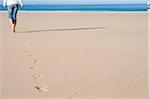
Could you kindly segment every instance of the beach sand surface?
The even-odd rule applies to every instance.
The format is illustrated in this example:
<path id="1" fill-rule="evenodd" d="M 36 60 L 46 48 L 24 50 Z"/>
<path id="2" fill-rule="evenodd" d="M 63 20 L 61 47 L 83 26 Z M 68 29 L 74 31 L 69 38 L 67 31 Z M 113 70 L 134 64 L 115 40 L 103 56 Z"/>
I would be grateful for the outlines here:
<path id="1" fill-rule="evenodd" d="M 0 65 L 2 77 L 1 82 L 2 99 L 148 99 L 148 26 L 148 14 L 139 12 L 109 12 L 89 13 L 91 12 L 83 13 L 79 12 L 75 13 L 59 13 L 61 12 L 53 13 L 27 13 L 29 12 L 24 13 L 20 12 L 18 16 L 18 21 L 16 33 L 11 33 L 10 25 L 7 18 L 7 14 L 0 12 L 0 48 L 1 56 Z"/>

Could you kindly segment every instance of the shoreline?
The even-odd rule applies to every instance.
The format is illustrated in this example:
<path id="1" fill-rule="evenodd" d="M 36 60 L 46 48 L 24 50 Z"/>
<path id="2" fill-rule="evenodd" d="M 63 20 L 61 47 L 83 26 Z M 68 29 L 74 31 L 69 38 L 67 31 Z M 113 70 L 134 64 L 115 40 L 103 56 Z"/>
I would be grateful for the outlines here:
<path id="1" fill-rule="evenodd" d="M 34 11 L 30 10 L 32 11 L 20 11 L 18 12 L 25 13 L 147 13 L 148 12 L 149 14 L 150 11 L 39 11 L 41 10 Z M 4 11 L 0 11 L 0 13 L 5 13 L 8 11 L 6 10 Z"/>

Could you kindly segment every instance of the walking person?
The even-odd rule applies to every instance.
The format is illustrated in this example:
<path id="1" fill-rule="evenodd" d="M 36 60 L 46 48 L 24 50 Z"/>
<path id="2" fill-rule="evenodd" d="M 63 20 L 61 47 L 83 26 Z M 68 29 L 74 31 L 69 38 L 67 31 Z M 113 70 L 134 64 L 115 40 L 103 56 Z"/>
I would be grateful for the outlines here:
<path id="1" fill-rule="evenodd" d="M 3 7 L 7 8 L 8 10 L 8 15 L 9 21 L 11 25 L 11 28 L 12 32 L 15 32 L 15 30 L 17 22 L 17 14 L 19 6 L 19 4 L 22 8 L 23 6 L 22 0 L 3 0 Z"/>

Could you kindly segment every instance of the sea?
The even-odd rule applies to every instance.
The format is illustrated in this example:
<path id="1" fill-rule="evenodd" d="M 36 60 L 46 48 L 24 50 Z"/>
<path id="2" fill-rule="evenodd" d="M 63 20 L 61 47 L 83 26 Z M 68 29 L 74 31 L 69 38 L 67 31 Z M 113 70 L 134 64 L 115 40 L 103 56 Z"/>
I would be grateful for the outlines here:
<path id="1" fill-rule="evenodd" d="M 20 7 L 20 10 L 25 11 L 79 11 L 83 12 L 81 11 L 85 12 L 83 11 L 88 12 L 95 12 L 110 11 L 147 11 L 150 7 L 146 4 L 70 4 L 72 5 L 68 4 L 62 4 L 64 5 L 60 4 L 62 5 L 23 5 L 25 6 L 21 9 Z M 2 7 L 2 5 L 0 5 L 0 11 L 6 11 L 7 9 Z"/>

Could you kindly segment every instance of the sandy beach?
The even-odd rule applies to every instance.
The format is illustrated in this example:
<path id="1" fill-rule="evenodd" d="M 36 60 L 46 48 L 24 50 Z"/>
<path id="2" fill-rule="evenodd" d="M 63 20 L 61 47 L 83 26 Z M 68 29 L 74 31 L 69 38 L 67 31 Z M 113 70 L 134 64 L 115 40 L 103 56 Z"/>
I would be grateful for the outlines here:
<path id="1" fill-rule="evenodd" d="M 0 66 L 2 73 L 2 79 L 1 83 L 2 89 L 2 99 L 148 99 L 148 26 L 148 14 L 145 12 L 99 12 L 92 13 L 88 12 L 84 13 L 79 12 L 61 13 L 60 12 L 54 13 L 45 13 L 35 12 L 37 13 L 20 12 L 18 16 L 18 21 L 16 33 L 11 33 L 10 26 L 5 12 L 0 12 L 0 50 L 1 56 Z"/>

